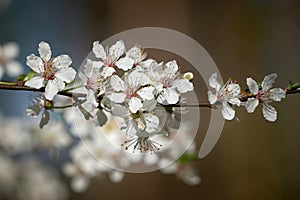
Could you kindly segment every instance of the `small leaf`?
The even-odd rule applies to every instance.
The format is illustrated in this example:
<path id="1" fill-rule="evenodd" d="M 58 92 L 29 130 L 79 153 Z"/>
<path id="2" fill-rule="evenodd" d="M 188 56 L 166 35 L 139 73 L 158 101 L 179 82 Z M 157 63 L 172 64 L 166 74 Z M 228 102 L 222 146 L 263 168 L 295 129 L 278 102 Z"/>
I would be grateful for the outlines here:
<path id="1" fill-rule="evenodd" d="M 288 85 L 287 90 L 292 90 L 293 84 L 294 83 L 290 80 Z"/>
<path id="2" fill-rule="evenodd" d="M 39 126 L 41 129 L 46 125 L 47 125 L 50 119 L 50 115 L 48 111 L 46 109 L 43 114 L 42 115 L 42 116 Z"/>
<path id="3" fill-rule="evenodd" d="M 193 153 L 186 153 L 182 154 L 178 159 L 177 162 L 183 164 L 193 161 L 196 161 L 198 159 L 197 154 Z"/>
<path id="4" fill-rule="evenodd" d="M 99 109 L 96 114 L 97 116 L 97 120 L 99 124 L 101 127 L 104 126 L 108 119 L 106 115 L 103 111 L 104 110 Z"/>
<path id="5" fill-rule="evenodd" d="M 31 79 L 36 73 L 35 71 L 31 70 L 30 70 L 28 74 L 26 76 L 23 81 L 27 81 Z"/>
<path id="6" fill-rule="evenodd" d="M 300 82 L 295 83 L 293 84 L 293 88 L 291 89 L 295 90 L 299 88 L 300 88 Z"/>
<path id="7" fill-rule="evenodd" d="M 17 81 L 22 82 L 24 81 L 27 75 L 26 74 L 22 74 L 17 77 Z"/>
<path id="8" fill-rule="evenodd" d="M 88 120 L 91 118 L 93 118 L 93 116 L 85 109 L 80 105 L 78 107 L 83 115 L 84 115 L 85 119 Z"/>

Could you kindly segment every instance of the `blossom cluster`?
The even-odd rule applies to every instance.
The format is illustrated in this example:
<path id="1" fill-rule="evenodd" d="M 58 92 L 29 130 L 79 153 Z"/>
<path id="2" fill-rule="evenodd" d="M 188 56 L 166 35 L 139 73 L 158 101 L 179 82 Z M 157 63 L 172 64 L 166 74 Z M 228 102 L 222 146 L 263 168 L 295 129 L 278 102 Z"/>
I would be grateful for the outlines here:
<path id="1" fill-rule="evenodd" d="M 235 113 L 234 106 L 244 106 L 248 113 L 253 113 L 255 109 L 261 101 L 263 104 L 262 112 L 265 119 L 271 122 L 276 121 L 277 117 L 277 112 L 275 108 L 269 104 L 273 101 L 279 102 L 286 97 L 286 92 L 281 88 L 273 88 L 273 84 L 276 82 L 277 74 L 275 73 L 265 76 L 262 83 L 258 83 L 251 78 L 247 78 L 246 81 L 248 87 L 245 92 L 242 92 L 240 86 L 236 83 L 229 79 L 223 86 L 218 79 L 217 73 L 213 73 L 209 79 L 209 86 L 215 89 L 215 94 L 208 90 L 208 99 L 211 104 L 222 103 L 222 113 L 223 117 L 227 120 L 231 120 L 236 118 Z"/>

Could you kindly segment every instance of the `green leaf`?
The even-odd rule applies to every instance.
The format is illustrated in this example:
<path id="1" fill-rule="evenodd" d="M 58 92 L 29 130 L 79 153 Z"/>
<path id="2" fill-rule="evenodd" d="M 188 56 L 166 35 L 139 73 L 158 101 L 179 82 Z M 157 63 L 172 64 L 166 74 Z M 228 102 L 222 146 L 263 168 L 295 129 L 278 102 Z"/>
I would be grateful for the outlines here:
<path id="1" fill-rule="evenodd" d="M 293 83 L 292 81 L 289 81 L 289 86 L 288 84 L 287 90 L 295 90 L 299 88 L 300 88 L 300 82 Z"/>
<path id="2" fill-rule="evenodd" d="M 26 74 L 22 74 L 17 77 L 17 81 L 22 82 L 24 81 L 27 75 Z"/>
<path id="3" fill-rule="evenodd" d="M 88 120 L 91 118 L 93 118 L 93 116 L 85 109 L 80 105 L 78 107 L 83 115 L 84 115 L 85 119 Z"/>
<path id="4" fill-rule="evenodd" d="M 287 88 L 288 90 L 292 90 L 293 87 L 293 83 L 290 79 L 289 84 Z"/>
<path id="5" fill-rule="evenodd" d="M 198 159 L 197 154 L 193 153 L 185 153 L 179 157 L 177 161 L 179 163 L 184 164 L 192 161 L 196 161 Z"/>
<path id="6" fill-rule="evenodd" d="M 300 88 L 300 82 L 296 82 L 298 83 L 294 83 L 293 86 L 293 90 L 295 90 L 299 88 Z"/>
<path id="7" fill-rule="evenodd" d="M 24 81 L 27 81 L 31 79 L 31 78 L 37 73 L 32 70 L 30 70 L 26 77 L 25 76 Z"/>

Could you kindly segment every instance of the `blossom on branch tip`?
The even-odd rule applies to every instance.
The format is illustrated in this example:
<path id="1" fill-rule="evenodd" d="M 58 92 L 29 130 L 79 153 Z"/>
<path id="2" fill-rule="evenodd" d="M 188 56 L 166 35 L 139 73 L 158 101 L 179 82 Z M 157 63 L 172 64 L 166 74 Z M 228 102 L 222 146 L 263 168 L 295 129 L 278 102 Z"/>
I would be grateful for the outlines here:
<path id="1" fill-rule="evenodd" d="M 234 119 L 235 115 L 235 110 L 233 109 L 233 105 L 235 105 L 240 106 L 240 102 L 239 98 L 241 90 L 239 85 L 235 83 L 231 80 L 228 80 L 223 86 L 218 79 L 218 77 L 217 72 L 213 73 L 209 79 L 209 83 L 210 87 L 214 88 L 216 92 L 214 95 L 211 91 L 207 91 L 209 102 L 212 104 L 216 104 L 214 103 L 218 102 L 222 103 L 222 113 L 223 117 L 227 120 L 231 120 Z"/>
<path id="2" fill-rule="evenodd" d="M 264 118 L 269 121 L 272 122 L 276 121 L 277 117 L 277 112 L 275 108 L 269 104 L 270 102 L 275 101 L 279 102 L 280 101 L 284 98 L 285 98 L 286 94 L 284 90 L 280 88 L 272 88 L 274 83 L 275 83 L 277 77 L 277 73 L 273 73 L 264 77 L 264 79 L 261 85 L 261 90 L 259 87 L 258 83 L 254 80 L 252 78 L 248 78 L 246 79 L 249 90 L 254 97 L 249 97 L 245 105 L 246 108 L 248 113 L 253 113 L 255 109 L 261 101 L 262 104 L 263 102 L 263 106 L 262 110 Z"/>
<path id="3" fill-rule="evenodd" d="M 33 54 L 27 56 L 27 60 L 26 64 L 36 73 L 31 79 L 25 82 L 25 86 L 27 86 L 38 89 L 44 87 L 45 87 L 45 96 L 47 100 L 52 100 L 57 93 L 65 88 L 65 84 L 73 81 L 77 72 L 70 66 L 72 62 L 71 58 L 67 55 L 60 55 L 55 58 L 51 58 L 52 53 L 49 44 L 45 42 L 40 42 L 38 49 L 40 57 Z"/>

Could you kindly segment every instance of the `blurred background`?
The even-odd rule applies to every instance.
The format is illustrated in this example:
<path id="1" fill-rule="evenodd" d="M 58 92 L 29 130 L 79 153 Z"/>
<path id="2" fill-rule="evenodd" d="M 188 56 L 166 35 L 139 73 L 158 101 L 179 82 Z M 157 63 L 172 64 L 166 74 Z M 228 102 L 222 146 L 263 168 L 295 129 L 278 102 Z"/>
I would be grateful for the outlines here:
<path id="1" fill-rule="evenodd" d="M 179 31 L 191 37 L 203 46 L 214 60 L 225 80 L 228 76 L 240 81 L 242 86 L 245 86 L 245 78 L 250 76 L 259 81 L 266 75 L 276 71 L 279 75 L 275 86 L 285 88 L 289 80 L 300 81 L 299 57 L 300 53 L 300 2 L 296 0 L 201 1 L 192 0 L 178 1 L 167 0 L 161 1 L 155 0 L 149 1 L 137 0 L 127 1 L 105 0 L 88 0 L 84 1 L 58 0 L 47 1 L 43 0 L 0 0 L 0 44 L 15 40 L 20 46 L 21 50 L 18 59 L 25 67 L 25 57 L 31 53 L 37 53 L 37 44 L 43 40 L 49 42 L 55 55 L 66 53 L 72 57 L 74 67 L 78 68 L 83 60 L 90 51 L 93 40 L 103 40 L 115 34 L 129 29 L 148 26 L 163 27 Z M 300 108 L 299 103 L 300 95 L 291 95 L 279 103 L 273 103 L 279 114 L 277 123 L 270 123 L 263 119 L 260 107 L 254 114 L 248 114 L 242 109 L 236 111 L 241 123 L 226 122 L 221 137 L 213 151 L 205 158 L 196 162 L 198 172 L 202 180 L 201 184 L 197 186 L 189 186 L 177 180 L 175 176 L 166 175 L 156 172 L 141 174 L 126 174 L 124 180 L 120 183 L 113 183 L 108 180 L 94 180 L 86 192 L 81 194 L 71 193 L 69 199 L 160 199 L 231 199 L 250 199 L 300 199 L 299 189 L 300 185 L 300 132 L 298 128 Z M 10 116 L 25 117 L 25 108 L 31 103 L 26 92 L 0 91 L 0 108 L 2 116 Z M 206 129 L 205 120 L 200 128 L 197 140 L 200 145 Z M 201 94 L 206 95 L 207 88 L 202 87 Z M 209 114 L 209 110 L 204 109 L 202 117 Z M 197 78 L 194 83 L 197 87 Z M 63 180 L 68 183 L 68 178 Z"/>

